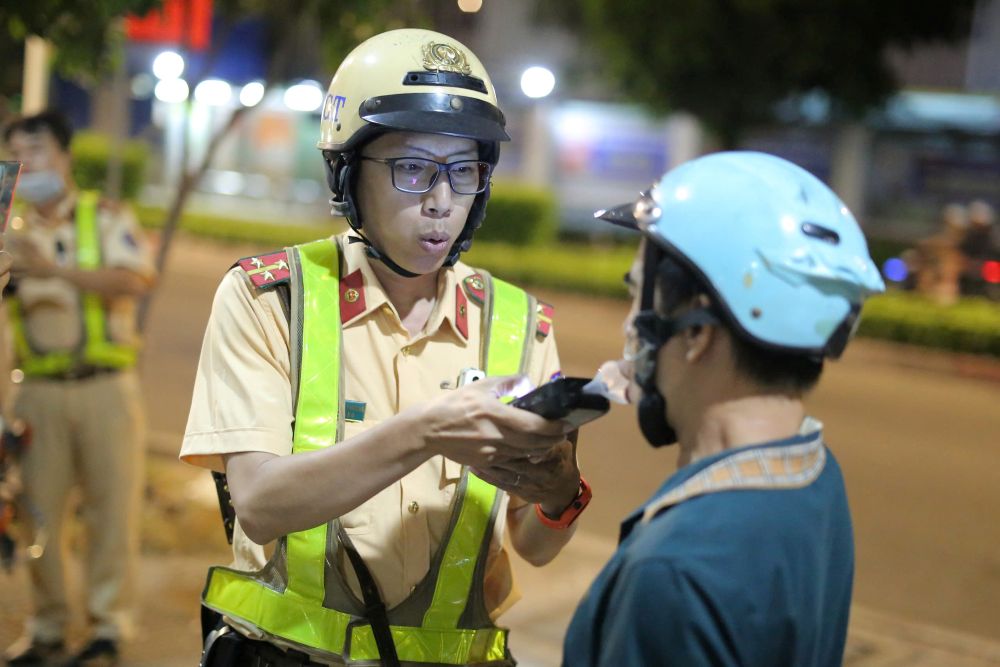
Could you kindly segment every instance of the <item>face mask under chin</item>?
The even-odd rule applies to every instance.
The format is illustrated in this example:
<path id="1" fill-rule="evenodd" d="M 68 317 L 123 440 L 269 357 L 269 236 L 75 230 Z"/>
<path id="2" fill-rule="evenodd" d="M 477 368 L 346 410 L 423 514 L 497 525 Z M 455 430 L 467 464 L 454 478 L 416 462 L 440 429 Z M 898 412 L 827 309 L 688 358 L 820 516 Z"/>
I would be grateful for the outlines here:
<path id="1" fill-rule="evenodd" d="M 640 388 L 641 394 L 637 410 L 639 425 L 644 437 L 651 446 L 658 447 L 675 444 L 677 440 L 676 432 L 667 420 L 666 400 L 656 387 L 655 358 L 660 348 L 644 343 L 636 358 L 636 381 Z"/>
<path id="2" fill-rule="evenodd" d="M 53 171 L 42 171 L 22 174 L 20 178 L 16 197 L 32 204 L 43 204 L 58 198 L 65 192 L 65 182 L 60 173 Z"/>

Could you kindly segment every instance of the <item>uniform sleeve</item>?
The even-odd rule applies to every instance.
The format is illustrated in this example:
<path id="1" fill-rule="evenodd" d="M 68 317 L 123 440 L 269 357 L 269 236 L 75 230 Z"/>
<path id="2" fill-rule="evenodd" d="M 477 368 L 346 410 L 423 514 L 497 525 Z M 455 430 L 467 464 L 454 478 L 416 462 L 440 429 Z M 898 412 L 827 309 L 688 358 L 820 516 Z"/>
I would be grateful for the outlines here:
<path id="1" fill-rule="evenodd" d="M 722 615 L 703 585 L 664 560 L 650 559 L 634 563 L 623 569 L 608 600 L 606 620 L 598 641 L 598 664 L 604 667 L 659 665 L 693 667 L 724 667 L 737 665 L 731 639 L 727 637 L 719 622 Z"/>
<path id="2" fill-rule="evenodd" d="M 189 416 L 180 456 L 182 461 L 219 471 L 223 469 L 221 455 L 246 451 L 258 451 L 283 455 L 291 452 L 293 418 L 287 324 L 277 295 L 270 291 L 259 291 L 251 287 L 240 269 L 233 269 L 225 277 L 217 290 L 205 335 L 197 371 Z"/>
<path id="3" fill-rule="evenodd" d="M 108 268 L 124 268 L 135 272 L 146 278 L 154 278 L 156 273 L 152 249 L 139 225 L 132 209 L 125 205 L 116 204 L 114 208 L 107 208 L 101 212 L 103 263 Z"/>

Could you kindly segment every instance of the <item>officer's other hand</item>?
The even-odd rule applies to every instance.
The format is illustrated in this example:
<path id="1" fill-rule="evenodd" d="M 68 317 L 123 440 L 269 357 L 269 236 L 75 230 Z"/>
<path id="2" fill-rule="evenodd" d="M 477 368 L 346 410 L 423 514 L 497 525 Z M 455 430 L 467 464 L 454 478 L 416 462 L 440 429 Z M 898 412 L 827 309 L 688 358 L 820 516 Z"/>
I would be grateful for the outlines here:
<path id="1" fill-rule="evenodd" d="M 543 458 L 549 455 L 550 450 L 563 441 L 572 427 L 562 422 L 547 420 L 530 412 L 504 404 L 499 399 L 513 389 L 521 378 L 515 376 L 480 380 L 445 394 L 421 406 L 423 413 L 420 420 L 424 427 L 424 439 L 430 452 L 443 455 L 457 462 L 472 466 L 487 466 L 507 460 L 529 457 Z"/>
<path id="2" fill-rule="evenodd" d="M 482 479 L 529 502 L 540 504 L 552 514 L 557 515 L 576 497 L 579 486 L 580 473 L 576 460 L 574 441 L 576 434 L 572 433 L 569 439 L 563 441 L 541 457 L 526 457 L 504 461 L 485 467 L 473 467 L 473 472 Z"/>

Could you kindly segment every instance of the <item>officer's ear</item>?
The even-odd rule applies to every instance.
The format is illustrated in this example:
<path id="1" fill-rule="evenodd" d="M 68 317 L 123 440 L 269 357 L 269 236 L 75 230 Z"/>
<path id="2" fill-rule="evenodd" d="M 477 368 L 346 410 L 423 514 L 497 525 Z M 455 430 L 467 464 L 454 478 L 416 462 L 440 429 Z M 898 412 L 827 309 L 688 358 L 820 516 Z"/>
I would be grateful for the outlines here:
<path id="1" fill-rule="evenodd" d="M 720 333 L 716 325 L 708 324 L 702 324 L 686 328 L 682 334 L 685 344 L 685 360 L 692 364 L 705 357 L 716 342 Z M 699 294 L 694 297 L 690 304 L 691 309 L 706 309 L 711 306 L 711 302 L 707 295 Z"/>

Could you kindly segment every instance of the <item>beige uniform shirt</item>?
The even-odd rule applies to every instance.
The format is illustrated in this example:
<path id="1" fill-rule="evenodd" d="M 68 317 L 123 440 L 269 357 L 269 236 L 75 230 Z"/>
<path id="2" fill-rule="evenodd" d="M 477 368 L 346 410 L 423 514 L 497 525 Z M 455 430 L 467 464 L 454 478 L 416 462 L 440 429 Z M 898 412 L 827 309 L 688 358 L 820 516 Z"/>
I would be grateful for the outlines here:
<path id="1" fill-rule="evenodd" d="M 276 293 L 254 288 L 241 269 L 234 269 L 227 274 L 218 289 L 204 341 L 181 458 L 190 463 L 222 471 L 221 454 L 250 451 L 290 454 L 292 446 L 292 419 L 288 326 Z M 461 369 L 479 366 L 480 308 L 470 299 L 467 305 L 467 334 L 463 334 L 455 289 L 475 270 L 461 263 L 439 273 L 437 302 L 423 332 L 411 339 L 373 272 L 361 244 L 348 245 L 344 235 L 340 239 L 345 250 L 342 277 L 359 272 L 364 283 L 353 314 L 343 324 L 345 399 L 365 403 L 364 421 L 346 423 L 346 440 L 407 408 L 449 391 L 441 386 L 445 381 L 454 384 Z M 401 602 L 427 573 L 432 557 L 445 534 L 450 519 L 450 505 L 462 472 L 460 464 L 436 456 L 340 519 L 377 582 L 389 608 Z M 498 519 L 487 563 L 486 604 L 494 618 L 517 600 L 503 537 L 507 503 L 506 497 Z M 553 334 L 532 336 L 527 375 L 536 386 L 548 380 L 560 367 Z M 264 549 L 248 540 L 237 523 L 233 544 L 236 569 L 257 570 L 265 564 Z M 356 594 L 361 594 L 349 562 L 338 564 Z"/>
<path id="2" fill-rule="evenodd" d="M 40 352 L 55 352 L 76 349 L 83 335 L 79 289 L 67 281 L 59 278 L 23 278 L 18 280 L 17 291 L 29 340 Z M 103 268 L 125 268 L 148 278 L 155 276 L 153 255 L 131 209 L 124 204 L 101 202 L 98 209 L 98 224 L 101 240 L 101 263 Z M 35 245 L 43 256 L 61 266 L 76 266 L 77 238 L 74 216 L 77 196 L 73 193 L 58 206 L 57 215 L 64 223 L 57 225 L 46 224 L 34 209 L 24 214 L 24 225 L 21 229 L 8 231 L 7 238 L 15 254 L 18 244 L 31 243 Z M 136 301 L 134 297 L 120 297 L 106 301 L 109 337 L 115 343 L 132 345 L 137 343 L 135 315 Z"/>

